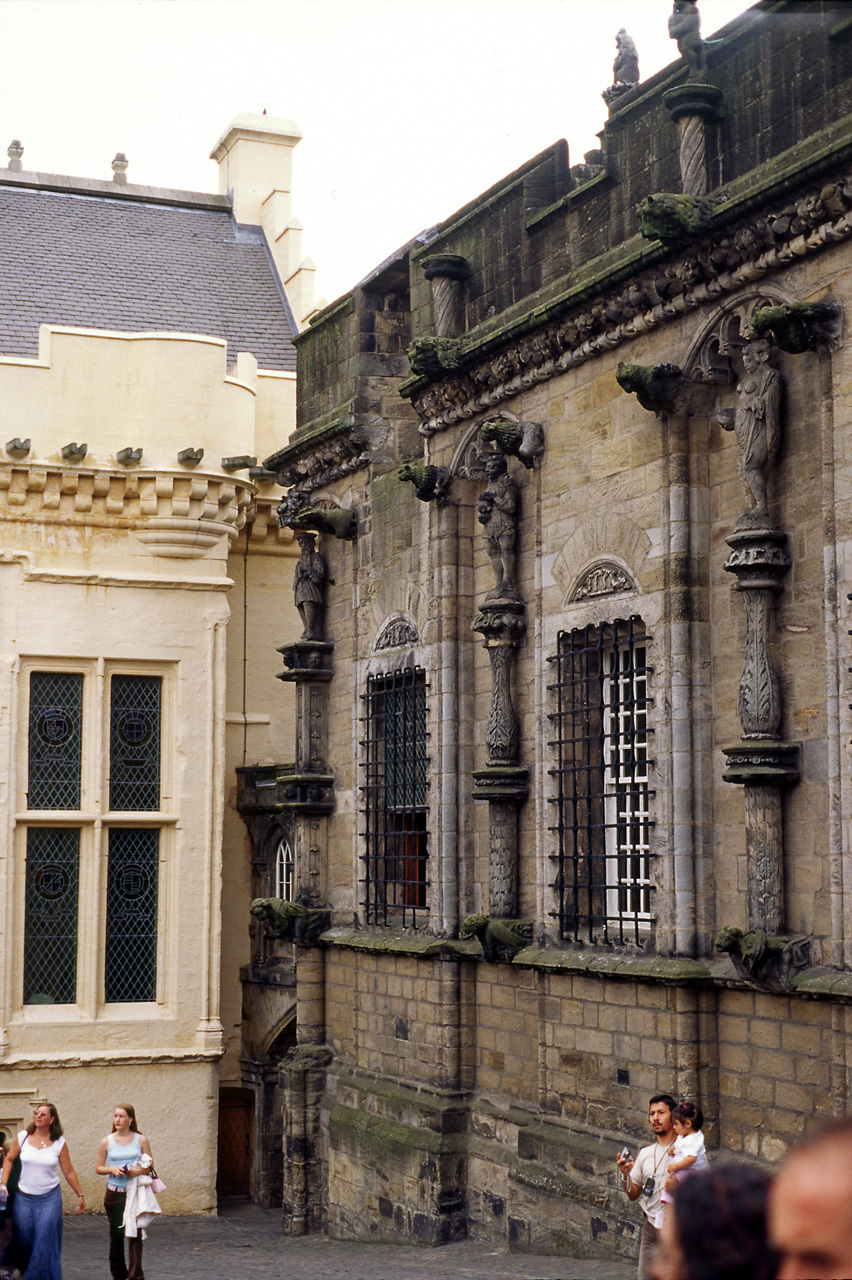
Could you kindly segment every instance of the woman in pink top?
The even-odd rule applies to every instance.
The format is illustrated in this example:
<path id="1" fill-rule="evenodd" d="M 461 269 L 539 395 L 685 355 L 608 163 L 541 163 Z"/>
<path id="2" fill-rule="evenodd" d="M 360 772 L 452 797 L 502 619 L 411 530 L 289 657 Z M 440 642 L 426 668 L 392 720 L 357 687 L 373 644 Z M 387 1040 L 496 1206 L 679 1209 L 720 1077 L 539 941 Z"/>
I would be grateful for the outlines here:
<path id="1" fill-rule="evenodd" d="M 18 1251 L 28 1280 L 61 1280 L 62 1200 L 59 1175 L 60 1170 L 78 1197 L 78 1213 L 85 1213 L 85 1200 L 80 1183 L 71 1161 L 56 1108 L 51 1103 L 42 1103 L 35 1109 L 33 1121 L 10 1146 L 4 1159 L 0 1182 L 5 1188 L 15 1157 L 21 1156 L 21 1172 L 14 1208 L 14 1226 Z"/>

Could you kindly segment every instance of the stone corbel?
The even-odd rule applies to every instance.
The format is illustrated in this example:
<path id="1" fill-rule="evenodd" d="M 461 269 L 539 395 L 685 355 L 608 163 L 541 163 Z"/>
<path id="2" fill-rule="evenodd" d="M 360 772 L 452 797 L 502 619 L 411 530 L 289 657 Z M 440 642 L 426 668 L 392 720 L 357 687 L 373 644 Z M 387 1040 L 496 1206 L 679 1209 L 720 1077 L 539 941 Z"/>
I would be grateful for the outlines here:
<path id="1" fill-rule="evenodd" d="M 646 197 L 637 207 L 642 237 L 651 240 L 659 239 L 665 246 L 674 245 L 709 232 L 712 226 L 713 213 L 718 200 L 703 196 L 684 193 L 658 193 Z"/>
<path id="2" fill-rule="evenodd" d="M 415 497 L 425 502 L 435 501 L 440 508 L 449 502 L 452 483 L 452 474 L 446 467 L 419 463 L 405 463 L 398 471 L 398 478 L 403 482 L 411 482 L 414 486 Z"/>
<path id="3" fill-rule="evenodd" d="M 461 343 L 459 338 L 444 336 L 421 336 L 413 340 L 408 349 L 407 354 L 412 375 L 437 376 L 460 367 L 464 361 L 460 349 Z"/>
<path id="4" fill-rule="evenodd" d="M 481 426 L 481 441 L 492 444 L 504 455 L 517 457 L 526 468 L 540 468 L 545 448 L 543 424 L 528 422 L 513 422 L 502 419 L 484 421 Z"/>
<path id="5" fill-rule="evenodd" d="M 818 301 L 770 306 L 759 308 L 752 317 L 751 328 L 757 338 L 771 333 L 780 349 L 789 354 L 801 354 L 808 351 L 835 351 L 841 346 L 842 314 L 840 306 L 835 302 Z"/>

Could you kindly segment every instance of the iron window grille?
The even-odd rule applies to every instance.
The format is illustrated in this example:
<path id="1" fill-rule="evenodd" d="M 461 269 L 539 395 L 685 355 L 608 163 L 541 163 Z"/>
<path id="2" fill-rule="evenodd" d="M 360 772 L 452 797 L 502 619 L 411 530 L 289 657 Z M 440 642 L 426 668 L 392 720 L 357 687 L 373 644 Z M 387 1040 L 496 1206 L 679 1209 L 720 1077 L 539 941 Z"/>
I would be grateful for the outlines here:
<path id="1" fill-rule="evenodd" d="M 365 784 L 362 788 L 365 823 L 365 919 L 368 924 L 400 923 L 417 928 L 417 912 L 426 909 L 428 881 L 427 822 L 426 685 L 424 670 L 413 667 L 368 677 L 364 720 Z"/>
<path id="2" fill-rule="evenodd" d="M 549 660 L 555 667 L 556 680 L 549 687 L 556 699 L 556 711 L 549 716 L 556 733 L 549 745 L 556 755 L 557 766 L 549 771 L 556 781 L 556 856 L 559 929 L 561 937 L 586 942 L 644 942 L 652 928 L 650 852 L 652 826 L 649 749 L 647 639 L 641 618 L 635 617 L 558 634 L 557 654 Z"/>

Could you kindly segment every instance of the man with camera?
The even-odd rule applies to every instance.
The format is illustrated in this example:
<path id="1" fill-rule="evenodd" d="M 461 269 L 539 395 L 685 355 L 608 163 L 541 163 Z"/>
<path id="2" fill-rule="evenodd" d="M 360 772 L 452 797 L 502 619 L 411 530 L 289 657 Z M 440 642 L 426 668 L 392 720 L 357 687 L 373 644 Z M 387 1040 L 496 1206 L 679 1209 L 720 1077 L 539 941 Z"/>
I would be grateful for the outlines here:
<path id="1" fill-rule="evenodd" d="M 645 1217 L 640 1238 L 640 1248 L 638 1264 L 638 1280 L 652 1280 L 650 1267 L 653 1253 L 658 1243 L 662 1212 L 660 1195 L 667 1176 L 670 1151 L 676 1137 L 672 1123 L 672 1111 L 676 1105 L 675 1099 L 667 1094 L 656 1094 L 649 1101 L 649 1122 L 657 1141 L 641 1148 L 634 1160 L 626 1147 L 615 1159 L 622 1178 L 623 1189 L 631 1201 L 639 1199 Z"/>

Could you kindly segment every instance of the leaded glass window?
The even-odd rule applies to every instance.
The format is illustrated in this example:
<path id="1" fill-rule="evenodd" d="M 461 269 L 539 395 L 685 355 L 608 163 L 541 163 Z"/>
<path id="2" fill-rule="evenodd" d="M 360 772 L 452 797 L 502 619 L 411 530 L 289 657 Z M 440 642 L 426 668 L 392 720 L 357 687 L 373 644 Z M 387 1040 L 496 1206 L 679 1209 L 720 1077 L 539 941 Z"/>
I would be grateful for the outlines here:
<path id="1" fill-rule="evenodd" d="M 25 887 L 24 989 L 24 1004 L 70 1004 L 76 1001 L 79 871 L 79 828 L 29 828 L 27 834 L 27 849 Z"/>
<path id="2" fill-rule="evenodd" d="M 427 810 L 426 697 L 425 673 L 420 668 L 409 668 L 386 675 L 369 677 L 366 698 L 366 781 L 362 790 L 365 802 L 365 869 L 366 891 L 365 912 L 368 923 L 386 923 L 391 918 L 416 927 L 416 909 L 426 907 L 427 873 Z"/>
<path id="3" fill-rule="evenodd" d="M 111 684 L 111 712 L 109 805 L 112 810 L 135 811 L 157 811 L 160 805 L 161 678 L 146 676 L 114 675 Z"/>
<path id="4" fill-rule="evenodd" d="M 152 1001 L 156 1000 L 159 830 L 150 828 L 114 829 L 109 834 L 105 975 L 105 999 L 107 1003 Z"/>
<path id="5" fill-rule="evenodd" d="M 31 809 L 70 810 L 81 808 L 81 766 L 83 678 L 81 674 L 48 671 L 31 673 L 28 750 L 29 757 L 27 807 Z"/>
<path id="6" fill-rule="evenodd" d="M 550 718 L 556 733 L 549 746 L 556 751 L 557 765 L 550 771 L 556 780 L 557 888 L 561 936 L 580 941 L 641 942 L 651 929 L 651 798 L 649 753 L 647 640 L 641 618 L 632 618 L 560 633 L 555 659 L 556 681 L 550 686 L 558 708 Z"/>

